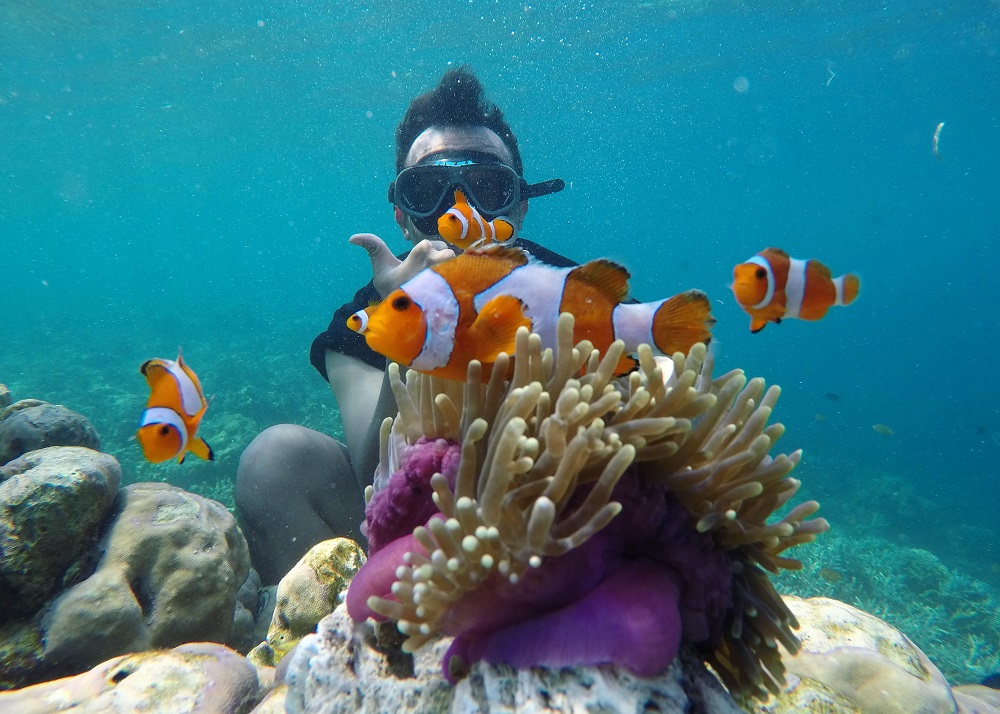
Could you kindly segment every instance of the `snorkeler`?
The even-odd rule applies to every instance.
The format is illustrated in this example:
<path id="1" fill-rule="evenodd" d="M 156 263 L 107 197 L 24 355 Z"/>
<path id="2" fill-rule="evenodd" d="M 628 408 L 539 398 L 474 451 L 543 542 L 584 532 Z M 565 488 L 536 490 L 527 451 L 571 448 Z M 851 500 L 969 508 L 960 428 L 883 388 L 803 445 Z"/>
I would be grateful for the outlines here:
<path id="1" fill-rule="evenodd" d="M 524 249 L 537 259 L 554 266 L 570 266 L 576 263 L 518 236 L 530 199 L 562 190 L 564 183 L 560 178 L 529 185 L 525 179 L 517 141 L 498 106 L 483 100 L 481 83 L 467 67 L 449 70 L 434 89 L 414 99 L 396 130 L 396 178 L 388 189 L 397 224 L 413 249 L 397 258 L 380 238 L 369 233 L 352 236 L 351 242 L 366 249 L 372 259 L 374 278 L 335 312 L 328 328 L 312 342 L 310 362 L 331 385 L 344 427 L 344 443 L 299 425 L 283 424 L 270 427 L 255 438 L 242 454 L 237 476 L 236 501 L 240 524 L 249 544 L 252 561 L 265 584 L 275 584 L 314 543 L 341 535 L 363 540 L 359 528 L 364 518 L 364 487 L 370 484 L 378 459 L 378 432 L 382 420 L 398 411 L 386 377 L 386 359 L 369 348 L 364 339 L 347 327 L 347 317 L 389 294 L 422 270 L 455 256 L 461 248 L 447 244 L 438 233 L 438 220 L 452 207 L 457 189 L 487 222 L 502 216 L 514 230 L 510 244 Z"/>

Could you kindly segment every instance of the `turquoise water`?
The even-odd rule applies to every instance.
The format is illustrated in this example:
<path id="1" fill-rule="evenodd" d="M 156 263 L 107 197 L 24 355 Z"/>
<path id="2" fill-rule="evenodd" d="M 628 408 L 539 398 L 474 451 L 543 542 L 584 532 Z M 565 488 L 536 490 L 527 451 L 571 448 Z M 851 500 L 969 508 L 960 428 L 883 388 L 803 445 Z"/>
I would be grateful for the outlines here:
<path id="1" fill-rule="evenodd" d="M 126 481 L 162 479 L 226 498 L 240 451 L 262 427 L 297 422 L 337 435 L 341 430 L 330 391 L 308 363 L 308 345 L 339 305 L 370 277 L 366 254 L 345 242 L 352 232 L 375 231 L 403 250 L 384 192 L 393 175 L 395 126 L 413 96 L 433 86 L 447 67 L 469 62 L 518 134 L 529 182 L 563 176 L 567 190 L 533 202 L 523 234 L 577 260 L 609 256 L 629 266 L 635 296 L 653 300 L 693 286 L 707 290 L 715 306 L 720 368 L 741 367 L 785 388 L 777 415 L 789 427 L 781 447 L 805 449 L 802 494 L 818 498 L 838 532 L 928 550 L 959 576 L 1000 589 L 1000 387 L 994 365 L 998 345 L 994 300 L 1000 231 L 1000 6 L 994 2 L 817 2 L 750 4 L 723 2 L 510 3 L 97 2 L 81 7 L 49 2 L 0 4 L 0 374 L 16 395 L 62 403 L 87 415 L 124 466 Z M 788 321 L 753 335 L 727 287 L 733 266 L 770 244 L 862 276 L 861 298 L 817 323 Z M 200 432 L 220 454 L 216 464 L 147 465 L 131 436 L 149 391 L 136 367 L 151 356 L 174 357 L 179 344 L 213 400 Z M 971 633 L 999 652 L 996 599 L 991 619 Z M 931 138 L 942 121 L 938 158 Z"/>

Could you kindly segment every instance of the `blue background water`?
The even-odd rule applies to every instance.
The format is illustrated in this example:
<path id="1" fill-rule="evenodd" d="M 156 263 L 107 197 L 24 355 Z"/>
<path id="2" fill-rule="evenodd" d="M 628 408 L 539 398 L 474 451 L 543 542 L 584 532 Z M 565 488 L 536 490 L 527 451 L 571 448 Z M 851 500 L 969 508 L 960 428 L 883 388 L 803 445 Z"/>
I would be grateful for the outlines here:
<path id="1" fill-rule="evenodd" d="M 88 415 L 126 467 L 126 477 L 231 480 L 239 452 L 260 427 L 285 420 L 339 433 L 333 399 L 306 359 L 309 343 L 336 308 L 370 277 L 365 253 L 345 242 L 354 231 L 375 231 L 403 250 L 384 192 L 393 175 L 393 129 L 413 96 L 432 87 L 447 67 L 470 62 L 520 138 L 528 181 L 563 176 L 567 190 L 532 203 L 524 234 L 578 260 L 610 256 L 629 266 L 635 296 L 653 300 L 692 286 L 707 289 L 715 306 L 720 363 L 783 385 L 779 416 L 790 429 L 781 446 L 805 449 L 803 494 L 820 498 L 835 527 L 893 525 L 882 535 L 930 549 L 947 563 L 996 584 L 1000 567 L 1000 420 L 995 297 L 1000 218 L 1000 2 L 984 1 L 736 3 L 660 1 L 538 4 L 474 1 L 465 3 L 189 2 L 1 3 L 0 12 L 0 376 L 18 396 L 60 401 Z M 752 336 L 728 289 L 732 266 L 770 244 L 862 276 L 861 299 L 817 323 L 789 321 Z M 201 432 L 226 457 L 215 465 L 148 466 L 128 440 L 148 392 L 135 367 L 150 356 L 172 357 L 179 344 L 215 399 Z M 937 160 L 930 140 L 938 123 L 945 121 Z"/>

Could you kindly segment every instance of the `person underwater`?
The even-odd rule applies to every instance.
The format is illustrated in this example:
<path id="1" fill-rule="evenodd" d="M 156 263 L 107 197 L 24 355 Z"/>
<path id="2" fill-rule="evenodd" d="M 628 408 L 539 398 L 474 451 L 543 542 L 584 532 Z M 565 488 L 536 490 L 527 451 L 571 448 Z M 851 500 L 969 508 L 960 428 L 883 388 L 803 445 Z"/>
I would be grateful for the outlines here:
<path id="1" fill-rule="evenodd" d="M 687 351 L 697 342 L 709 343 L 714 322 L 706 294 L 692 289 L 665 300 L 647 303 L 626 303 L 630 273 L 623 267 L 605 258 L 574 267 L 556 268 L 531 257 L 521 249 L 497 245 L 463 254 L 420 272 L 379 303 L 353 314 L 346 322 L 351 329 L 364 335 L 370 348 L 396 362 L 432 376 L 464 381 L 469 361 L 478 359 L 484 366 L 484 379 L 499 353 L 514 354 L 516 330 L 523 325 L 540 335 L 543 349 L 555 347 L 559 313 L 568 312 L 575 316 L 574 341 L 589 340 L 603 354 L 616 338 L 624 341 L 627 353 L 634 353 L 640 343 L 648 343 L 665 356 Z M 619 374 L 629 371 L 636 361 L 627 357 L 616 367 Z"/>
<path id="2" fill-rule="evenodd" d="M 791 318 L 814 321 L 823 318 L 831 306 L 849 305 L 856 299 L 860 286 L 859 277 L 849 273 L 833 279 L 829 268 L 817 260 L 801 260 L 792 258 L 782 250 L 771 247 L 734 267 L 731 288 L 739 305 L 751 317 L 750 330 L 755 333 L 763 329 L 768 322 L 780 323 L 782 319 Z"/>
<path id="3" fill-rule="evenodd" d="M 214 456 L 212 449 L 202 438 L 196 436 L 197 429 L 208 406 L 198 376 L 184 363 L 180 351 L 176 361 L 158 358 L 150 359 L 141 365 L 140 370 L 149 384 L 151 391 L 147 405 L 141 416 L 137 437 L 147 460 L 154 463 L 160 463 L 176 457 L 181 464 L 189 451 L 204 460 L 213 460 Z"/>
<path id="4" fill-rule="evenodd" d="M 502 216 L 487 221 L 474 206 L 469 203 L 461 190 L 455 190 L 455 204 L 439 218 L 437 223 L 439 235 L 450 244 L 464 250 L 496 243 L 505 242 L 513 237 L 514 227 L 508 219 Z"/>

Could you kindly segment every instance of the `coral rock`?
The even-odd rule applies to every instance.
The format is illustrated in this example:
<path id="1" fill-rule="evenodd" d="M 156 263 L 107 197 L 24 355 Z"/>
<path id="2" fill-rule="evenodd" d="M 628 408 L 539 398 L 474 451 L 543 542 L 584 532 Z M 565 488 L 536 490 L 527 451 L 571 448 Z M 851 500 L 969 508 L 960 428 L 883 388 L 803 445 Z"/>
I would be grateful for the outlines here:
<path id="1" fill-rule="evenodd" d="M 287 674 L 286 709 L 293 714 L 332 714 L 362 712 L 553 712 L 586 712 L 605 711 L 626 714 L 654 711 L 698 711 L 707 714 L 739 714 L 743 712 L 696 659 L 678 658 L 666 673 L 656 678 L 637 678 L 613 666 L 555 669 L 535 668 L 516 671 L 508 667 L 478 663 L 456 687 L 441 679 L 439 662 L 451 639 L 437 638 L 411 656 L 400 653 L 398 635 L 394 642 L 378 642 L 370 622 L 355 626 L 342 606 L 321 621 L 317 634 L 305 636 L 291 656 Z M 391 624 L 378 631 L 392 633 Z"/>
<path id="2" fill-rule="evenodd" d="M 287 690 L 286 686 L 282 684 L 270 690 L 261 702 L 255 708 L 251 710 L 250 714 L 286 714 L 285 699 Z"/>
<path id="3" fill-rule="evenodd" d="M 79 670 L 115 655 L 195 641 L 244 642 L 249 634 L 235 631 L 234 622 L 252 629 L 252 618 L 235 596 L 251 572 L 247 545 L 232 516 L 221 504 L 163 483 L 136 483 L 123 488 L 115 521 L 101 543 L 103 555 L 93 575 L 61 594 L 42 618 L 47 665 Z"/>
<path id="4" fill-rule="evenodd" d="M 0 610 L 0 624 L 21 616 L 30 616 L 61 586 L 70 567 L 92 543 L 114 502 L 121 478 L 121 467 L 114 457 L 87 448 L 56 446 L 29 452 L 0 468 L 0 599 L 5 604 Z"/>
<path id="5" fill-rule="evenodd" d="M 781 693 L 756 706 L 753 710 L 759 714 L 777 714 L 785 712 L 852 714 L 910 714 L 914 712 L 970 714 L 1000 714 L 1000 701 L 983 687 L 960 687 L 952 690 L 943 676 L 918 647 L 899 631 L 876 617 L 839 601 L 825 598 L 800 599 L 786 596 L 785 601 L 800 623 L 801 652 L 792 657 L 782 647 L 782 657 L 787 668 L 785 687 Z"/>
<path id="6" fill-rule="evenodd" d="M 266 641 L 251 653 L 251 662 L 273 667 L 305 635 L 313 631 L 320 620 L 334 610 L 341 600 L 341 594 L 365 561 L 364 552 L 355 541 L 345 538 L 336 538 L 314 545 L 280 582 L 277 589 L 276 604 Z"/>
<path id="7" fill-rule="evenodd" d="M 111 659 L 82 674 L 0 694 L 0 711 L 24 714 L 51 714 L 67 710 L 108 714 L 143 711 L 224 714 L 243 712 L 260 696 L 256 672 L 241 656 L 224 646 L 210 643 L 192 643 L 170 650 L 128 655 Z"/>
<path id="8" fill-rule="evenodd" d="M 52 446 L 80 446 L 100 450 L 100 439 L 95 429 L 87 418 L 61 405 L 55 405 L 35 400 L 23 400 L 7 407 L 0 418 L 0 465 L 34 450 Z"/>

